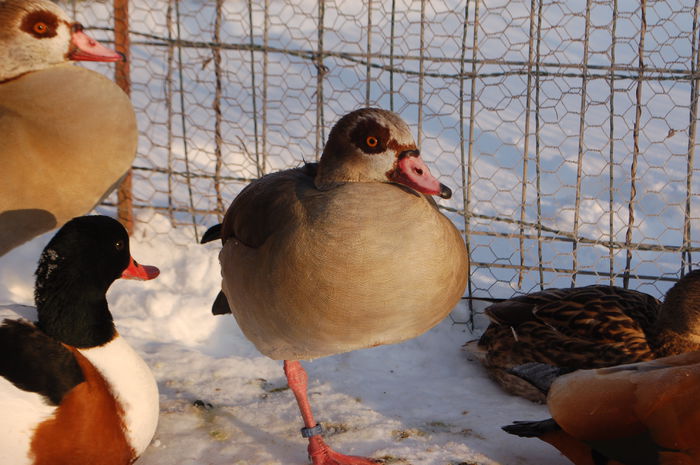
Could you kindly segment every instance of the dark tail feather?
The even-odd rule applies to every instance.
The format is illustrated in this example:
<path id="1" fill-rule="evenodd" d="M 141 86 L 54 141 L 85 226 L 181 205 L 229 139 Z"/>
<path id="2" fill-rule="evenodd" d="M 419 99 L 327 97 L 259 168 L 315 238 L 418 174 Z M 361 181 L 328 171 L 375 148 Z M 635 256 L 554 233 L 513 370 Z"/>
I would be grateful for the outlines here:
<path id="1" fill-rule="evenodd" d="M 201 245 L 221 238 L 222 224 L 218 224 L 211 227 L 205 232 L 200 241 Z"/>
<path id="2" fill-rule="evenodd" d="M 232 312 L 229 305 L 226 297 L 222 291 L 220 291 L 217 296 L 212 306 L 212 314 L 217 315 L 227 314 L 231 314 Z"/>
<path id="3" fill-rule="evenodd" d="M 508 372 L 528 382 L 543 393 L 547 393 L 553 383 L 558 377 L 573 371 L 574 369 L 557 367 L 537 362 L 531 362 L 511 368 Z"/>
<path id="4" fill-rule="evenodd" d="M 537 421 L 515 421 L 513 424 L 501 427 L 505 432 L 522 437 L 539 437 L 547 433 L 559 431 L 562 429 L 551 417 L 550 419 Z"/>

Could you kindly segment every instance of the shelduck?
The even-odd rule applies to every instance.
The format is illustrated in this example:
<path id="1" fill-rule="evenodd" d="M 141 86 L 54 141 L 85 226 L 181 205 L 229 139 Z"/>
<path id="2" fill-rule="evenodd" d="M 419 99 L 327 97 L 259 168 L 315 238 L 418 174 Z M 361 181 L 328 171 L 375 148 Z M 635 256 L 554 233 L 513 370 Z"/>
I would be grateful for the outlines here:
<path id="1" fill-rule="evenodd" d="M 490 375 L 507 391 L 534 401 L 544 402 L 544 395 L 508 372 L 511 368 L 530 362 L 538 362 L 569 369 L 589 369 L 648 360 L 700 349 L 700 271 L 695 270 L 682 277 L 667 293 L 662 303 L 652 296 L 638 291 L 603 285 L 594 285 L 578 288 L 551 289 L 515 297 L 492 305 L 484 311 L 491 322 L 479 340 L 468 344 L 468 350 L 483 362 Z"/>
<path id="2" fill-rule="evenodd" d="M 1 0 L 0 5 L 0 158 L 2 162 L 2 182 L 0 186 L 0 256 L 31 238 L 57 227 L 74 217 L 87 213 L 118 184 L 131 165 L 136 153 L 137 132 L 135 115 L 128 96 L 114 83 L 100 74 L 68 63 L 77 60 L 114 62 L 122 59 L 121 55 L 101 45 L 84 33 L 81 24 L 72 21 L 54 2 L 46 0 Z"/>
<path id="3" fill-rule="evenodd" d="M 420 335 L 441 321 L 459 301 L 466 285 L 466 249 L 461 234 L 439 210 L 431 195 L 449 198 L 452 192 L 432 175 L 423 160 L 406 123 L 396 113 L 368 107 L 343 116 L 332 129 L 319 163 L 267 175 L 247 186 L 234 200 L 221 224 L 209 229 L 202 242 L 221 237 L 223 246 L 219 256 L 223 278 L 222 292 L 215 301 L 213 313 L 233 313 L 243 332 L 265 356 L 284 361 L 284 370 L 305 422 L 301 434 L 309 439 L 309 454 L 315 465 L 375 463 L 367 459 L 342 455 L 332 450 L 321 438 L 321 427 L 315 422 L 306 396 L 307 376 L 299 361 L 385 344 L 397 343 Z"/>
<path id="4" fill-rule="evenodd" d="M 148 280 L 156 277 L 160 271 L 154 267 L 140 265 L 130 257 L 129 238 L 125 230 L 116 220 L 103 216 L 77 217 L 66 223 L 49 242 L 41 255 L 36 273 L 35 298 L 37 321 L 33 323 L 24 319 L 4 319 L 0 328 L 0 463 L 18 465 L 125 465 L 133 463 L 150 442 L 156 427 L 159 409 L 157 384 L 147 365 L 119 334 L 115 328 L 105 294 L 112 282 L 119 278 Z M 5 309 L 1 314 L 6 317 L 10 309 Z"/>

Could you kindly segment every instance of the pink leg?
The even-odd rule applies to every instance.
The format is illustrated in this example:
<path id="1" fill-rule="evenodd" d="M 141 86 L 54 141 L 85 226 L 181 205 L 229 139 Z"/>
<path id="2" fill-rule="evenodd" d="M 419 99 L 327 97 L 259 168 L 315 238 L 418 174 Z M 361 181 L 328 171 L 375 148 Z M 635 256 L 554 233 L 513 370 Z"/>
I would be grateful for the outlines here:
<path id="1" fill-rule="evenodd" d="M 284 369 L 288 384 L 295 396 L 305 425 L 304 431 L 312 434 L 309 438 L 308 452 L 313 464 L 314 465 L 376 465 L 377 462 L 361 457 L 343 455 L 332 450 L 323 440 L 320 435 L 320 432 L 312 431 L 317 425 L 314 419 L 308 399 L 307 394 L 307 373 L 298 361 L 284 361 Z"/>

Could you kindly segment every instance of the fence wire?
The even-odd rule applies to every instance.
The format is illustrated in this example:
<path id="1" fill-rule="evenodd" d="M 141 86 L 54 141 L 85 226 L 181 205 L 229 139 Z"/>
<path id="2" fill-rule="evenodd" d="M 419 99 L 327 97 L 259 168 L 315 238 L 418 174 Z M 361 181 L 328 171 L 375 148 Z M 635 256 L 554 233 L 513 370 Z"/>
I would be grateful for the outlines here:
<path id="1" fill-rule="evenodd" d="M 454 198 L 440 204 L 466 237 L 470 267 L 469 296 L 501 297 L 548 287 L 608 283 L 632 287 L 659 296 L 698 260 L 698 184 L 695 165 L 700 31 L 697 0 L 619 2 L 615 0 L 425 1 L 155 0 L 129 3 L 131 94 L 142 134 L 132 176 L 133 206 L 138 227 L 158 232 L 159 216 L 198 239 L 206 227 L 219 221 L 229 203 L 246 184 L 264 174 L 318 159 L 331 125 L 342 115 L 361 106 L 380 106 L 397 112 L 408 122 L 432 171 L 455 191 Z M 113 41 L 115 15 L 112 1 L 85 0 L 63 3 L 100 41 Z M 162 232 L 162 240 L 176 240 Z M 117 204 L 116 195 L 106 206 Z"/>

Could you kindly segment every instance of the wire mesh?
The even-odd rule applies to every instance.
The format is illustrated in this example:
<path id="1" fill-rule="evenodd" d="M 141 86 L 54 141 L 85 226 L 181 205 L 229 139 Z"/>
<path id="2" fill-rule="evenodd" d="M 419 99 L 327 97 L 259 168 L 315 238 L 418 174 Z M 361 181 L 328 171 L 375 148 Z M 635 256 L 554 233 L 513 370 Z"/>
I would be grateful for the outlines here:
<path id="1" fill-rule="evenodd" d="M 342 115 L 361 106 L 379 106 L 396 111 L 409 123 L 433 172 L 454 190 L 455 197 L 440 204 L 466 237 L 470 267 L 469 295 L 502 297 L 547 287 L 607 283 L 638 288 L 657 296 L 693 265 L 698 249 L 698 184 L 695 165 L 698 87 L 699 34 L 697 1 L 523 0 L 418 1 L 155 0 L 129 3 L 131 91 L 141 131 L 138 157 L 133 168 L 133 201 L 138 227 L 157 232 L 164 218 L 198 238 L 207 226 L 218 222 L 229 203 L 245 184 L 261 175 L 318 159 L 331 125 Z M 63 3 L 99 40 L 112 41 L 114 13 L 111 2 L 85 0 Z"/>

